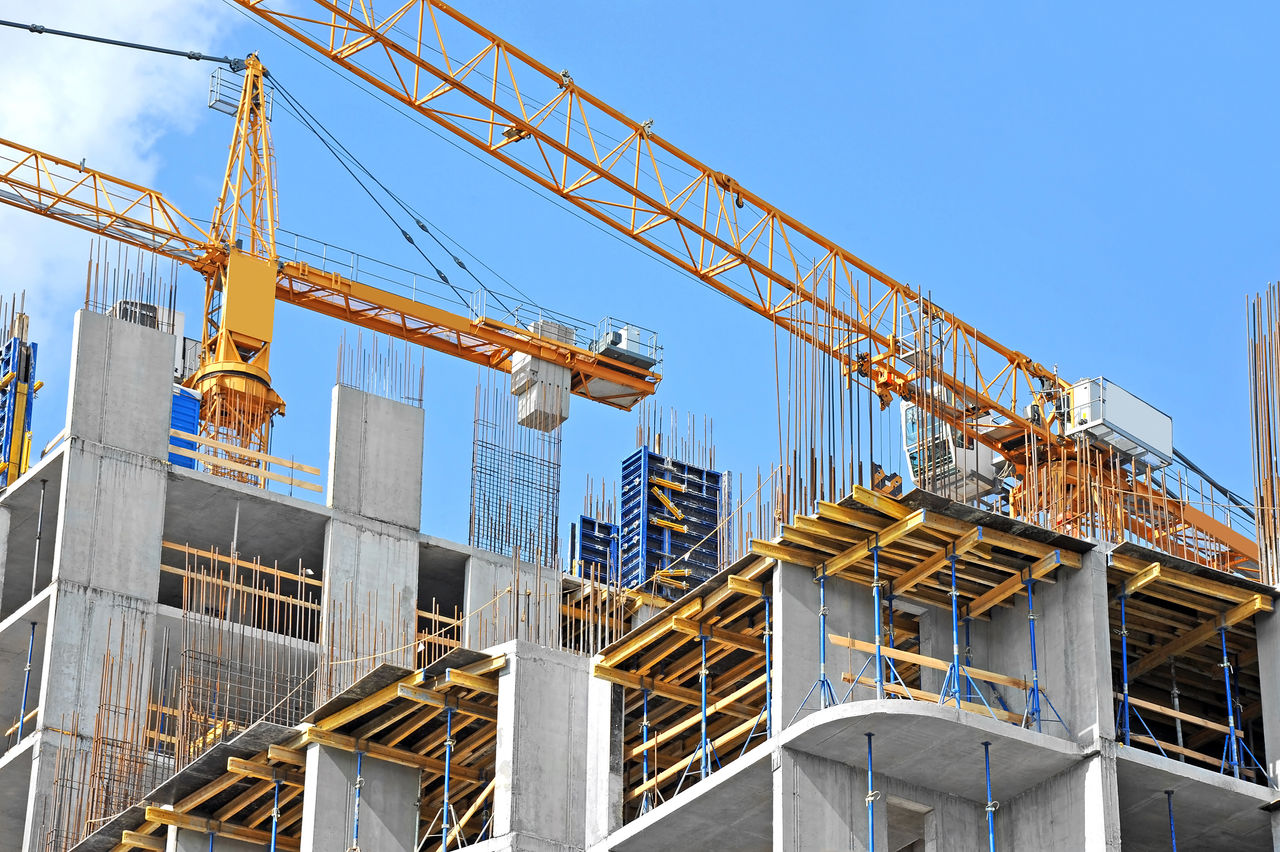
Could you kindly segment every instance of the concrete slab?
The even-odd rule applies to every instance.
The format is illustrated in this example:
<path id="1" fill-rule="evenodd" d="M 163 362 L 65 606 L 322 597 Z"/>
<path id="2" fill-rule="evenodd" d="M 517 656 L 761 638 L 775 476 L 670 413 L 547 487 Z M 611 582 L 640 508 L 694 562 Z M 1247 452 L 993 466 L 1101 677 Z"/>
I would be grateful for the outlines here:
<path id="1" fill-rule="evenodd" d="M 866 769 L 866 732 L 875 733 L 873 758 L 876 772 L 925 788 L 977 802 L 986 802 L 982 741 L 991 742 L 993 792 L 998 800 L 1010 798 L 1062 772 L 1085 757 L 1086 749 L 1060 738 L 1019 728 L 978 714 L 925 702 L 887 699 L 851 702 L 815 713 L 776 736 L 777 747 L 788 747 Z"/>
<path id="2" fill-rule="evenodd" d="M 234 539 L 243 560 L 259 559 L 293 569 L 300 559 L 305 569 L 315 570 L 317 577 L 322 573 L 325 529 L 332 512 L 320 505 L 235 483 L 231 480 L 175 467 L 169 472 L 163 533 L 166 540 L 204 549 L 216 548 L 223 553 L 229 553 Z M 239 508 L 238 532 L 236 514 L 237 504 Z"/>
<path id="3" fill-rule="evenodd" d="M 1172 790 L 1177 847 L 1182 852 L 1191 852 L 1230 849 L 1234 852 L 1261 852 L 1272 849 L 1271 815 L 1265 809 L 1275 797 L 1274 790 L 1134 748 L 1119 748 L 1116 758 L 1122 840 L 1125 852 L 1155 852 L 1170 849 L 1169 818 L 1165 790 Z"/>
<path id="4" fill-rule="evenodd" d="M 615 832 L 603 843 L 593 848 L 599 852 L 665 852 L 674 848 L 693 852 L 717 852 L 722 849 L 751 850 L 772 850 L 772 743 L 764 743 L 720 771 L 687 787 L 676 796 Z"/>
<path id="5" fill-rule="evenodd" d="M 139 802 L 114 817 L 74 847 L 75 852 L 107 852 L 119 844 L 121 831 L 137 829 L 145 820 L 145 808 L 147 804 L 172 804 L 226 773 L 227 759 L 231 757 L 248 758 L 266 749 L 269 745 L 282 743 L 298 732 L 294 729 L 259 721 L 232 740 L 217 744 L 145 796 Z M 198 813 L 211 814 L 257 781 L 247 777 L 201 805 Z"/>

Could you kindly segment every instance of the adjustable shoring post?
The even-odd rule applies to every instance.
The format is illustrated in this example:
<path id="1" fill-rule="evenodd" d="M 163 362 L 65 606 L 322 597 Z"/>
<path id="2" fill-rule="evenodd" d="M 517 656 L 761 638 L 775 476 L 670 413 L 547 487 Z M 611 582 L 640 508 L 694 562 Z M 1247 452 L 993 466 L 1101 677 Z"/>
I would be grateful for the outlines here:
<path id="1" fill-rule="evenodd" d="M 361 792 L 364 782 L 362 774 L 362 767 L 363 751 L 356 751 L 356 777 L 353 785 L 354 795 L 352 844 L 348 852 L 360 852 L 359 841 L 359 816 L 361 797 Z"/>
<path id="2" fill-rule="evenodd" d="M 1235 722 L 1235 712 L 1231 676 L 1231 668 L 1227 650 L 1226 637 L 1226 627 L 1221 627 L 1219 631 L 1222 660 L 1220 664 L 1224 674 L 1228 728 L 1227 741 L 1224 747 L 1224 757 L 1225 765 L 1229 765 L 1235 778 L 1240 778 L 1240 761 L 1238 737 Z"/>
<path id="3" fill-rule="evenodd" d="M 1121 594 L 1118 599 L 1120 610 L 1120 629 L 1122 656 L 1122 689 L 1120 706 L 1117 712 L 1116 727 L 1122 733 L 1125 747 L 1131 745 L 1131 719 L 1137 718 L 1153 744 L 1162 756 L 1168 756 L 1136 707 L 1131 704 L 1129 698 L 1129 676 L 1128 672 L 1126 595 Z"/>
<path id="4" fill-rule="evenodd" d="M 962 706 L 961 691 L 961 681 L 966 684 L 966 690 L 973 686 L 973 692 L 993 718 L 998 718 L 981 692 L 977 690 L 966 668 L 961 665 L 960 658 L 958 589 L 956 575 L 956 565 L 957 557 L 953 547 L 948 559 L 950 564 L 951 586 L 950 592 L 952 617 L 951 629 L 953 642 L 952 649 L 952 659 L 945 676 L 943 686 L 938 698 L 938 705 L 945 705 L 949 700 L 953 701 L 958 709 Z"/>
<path id="5" fill-rule="evenodd" d="M 34 642 L 36 637 L 37 621 L 31 621 L 28 651 L 24 673 L 23 691 L 17 728 L 17 741 L 22 741 L 24 734 L 24 729 L 27 713 L 27 708 Z"/>
<path id="6" fill-rule="evenodd" d="M 828 613 L 825 594 L 826 578 L 826 567 L 825 563 L 818 568 L 815 580 L 819 588 L 819 671 L 818 678 L 810 689 L 793 715 L 792 722 L 796 720 L 815 691 L 818 693 L 819 709 L 825 709 L 838 703 L 832 686 L 826 674 L 827 618 Z"/>
<path id="7" fill-rule="evenodd" d="M 987 801 L 986 806 L 986 814 L 988 833 L 989 852 L 995 852 L 994 815 L 1000 804 L 992 799 L 990 761 L 990 742 L 985 740 L 982 744 L 984 749 L 984 757 Z"/>
<path id="8" fill-rule="evenodd" d="M 869 732 L 865 734 L 867 741 L 867 791 L 866 799 L 868 830 L 868 852 L 875 852 L 875 827 L 874 804 L 880 797 L 880 792 L 874 789 L 873 773 L 872 744 L 873 733 Z"/>
<path id="9" fill-rule="evenodd" d="M 882 651 L 882 620 L 881 587 L 878 563 L 878 553 L 879 549 L 877 532 L 876 537 L 876 544 L 871 549 L 873 561 L 873 585 L 875 645 L 875 673 L 876 699 L 885 699 L 884 672 L 884 659 Z M 889 619 L 892 623 L 892 612 Z"/>
<path id="10" fill-rule="evenodd" d="M 745 754 L 754 738 L 763 735 L 767 740 L 771 735 L 772 672 L 771 663 L 771 617 L 770 600 L 768 596 L 764 596 L 765 620 L 763 635 L 764 642 L 766 687 L 764 704 L 752 728 L 743 744 L 740 754 Z M 763 731 L 757 730 L 763 721 Z"/>
<path id="11" fill-rule="evenodd" d="M 704 633 L 699 636 L 701 655 L 700 681 L 701 693 L 701 729 L 700 738 L 701 768 L 700 777 L 705 779 L 711 772 L 708 748 L 707 719 L 707 682 L 708 678 L 707 659 L 707 637 Z"/>
<path id="12" fill-rule="evenodd" d="M 279 798 L 281 783 L 278 779 L 274 784 L 273 807 L 271 813 L 272 820 L 270 852 L 276 852 L 279 820 L 280 815 Z"/>
<path id="13" fill-rule="evenodd" d="M 1027 710 L 1037 732 L 1042 731 L 1041 718 L 1040 694 L 1038 680 L 1036 629 L 1035 625 L 1037 616 L 1034 609 L 1033 590 L 1035 579 L 1029 574 L 1025 582 L 1027 590 L 1028 617 L 1031 657 L 1031 688 Z"/>
<path id="14" fill-rule="evenodd" d="M 1165 793 L 1168 803 L 1168 814 L 1170 835 L 1172 852 L 1176 852 L 1177 846 L 1174 818 L 1172 803 L 1173 795 L 1174 790 L 1166 790 Z"/>
<path id="15" fill-rule="evenodd" d="M 649 756 L 647 747 L 642 753 L 642 783 L 646 785 L 646 790 L 642 797 L 639 808 L 639 815 L 646 813 L 652 806 L 650 799 L 650 794 L 647 784 L 649 776 Z M 642 688 L 642 743 L 647 743 L 649 739 L 648 697 L 650 689 Z"/>
<path id="16" fill-rule="evenodd" d="M 446 730 L 443 785 L 441 844 L 442 851 L 447 848 L 449 829 L 451 803 L 450 802 L 451 762 L 453 750 L 455 743 L 452 732 L 452 720 L 455 709 L 446 702 L 445 712 Z"/>
<path id="17" fill-rule="evenodd" d="M 1180 692 L 1178 688 L 1176 670 L 1176 658 L 1171 658 L 1169 662 L 1171 685 L 1170 693 L 1172 708 L 1176 713 L 1180 711 Z M 1183 731 L 1181 719 L 1175 715 L 1174 719 L 1176 739 L 1176 743 L 1181 749 L 1184 745 Z M 1177 757 L 1180 762 L 1186 762 L 1186 756 L 1180 752 Z"/>

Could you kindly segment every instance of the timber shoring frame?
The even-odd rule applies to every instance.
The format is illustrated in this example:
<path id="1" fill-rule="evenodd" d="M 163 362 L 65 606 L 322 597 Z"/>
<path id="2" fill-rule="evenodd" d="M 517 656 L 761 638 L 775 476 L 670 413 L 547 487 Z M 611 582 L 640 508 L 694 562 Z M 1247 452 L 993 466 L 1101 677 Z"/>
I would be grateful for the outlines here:
<path id="1" fill-rule="evenodd" d="M 821 502 L 813 515 L 796 515 L 775 541 L 753 541 L 748 555 L 604 649 L 593 672 L 620 687 L 623 697 L 624 817 L 632 819 L 698 777 L 703 726 L 701 637 L 707 637 L 706 739 L 714 750 L 713 770 L 740 755 L 748 744 L 776 729 L 796 708 L 773 707 L 774 725 L 761 721 L 767 696 L 765 652 L 766 606 L 773 569 L 780 560 L 869 586 L 872 582 L 872 549 L 877 548 L 881 578 L 891 596 L 949 609 L 950 554 L 957 555 L 957 584 L 964 617 L 987 619 L 994 608 L 1013 606 L 1026 592 L 1026 579 L 1054 583 L 1057 570 L 1081 566 L 1080 553 L 1052 543 L 954 518 L 932 508 L 922 510 L 866 489 L 857 488 L 841 503 Z M 896 611 L 891 622 L 899 638 L 915 637 L 918 627 L 907 612 Z"/>
<path id="2" fill-rule="evenodd" d="M 437 833 L 444 795 L 447 706 L 453 709 L 451 757 L 449 761 L 451 846 L 459 829 L 473 840 L 482 831 L 484 812 L 492 810 L 497 714 L 497 674 L 506 663 L 501 654 L 435 673 L 417 670 L 366 696 L 315 719 L 312 723 L 300 725 L 292 737 L 247 759 L 228 758 L 226 772 L 171 804 L 145 802 L 145 821 L 134 829 L 123 831 L 115 850 L 153 847 L 169 825 L 255 843 L 270 843 L 277 782 L 280 786 L 275 848 L 299 850 L 305 772 L 305 749 L 312 742 L 421 770 L 420 842 L 434 819 Z"/>
<path id="3" fill-rule="evenodd" d="M 1130 746 L 1215 770 L 1221 769 L 1224 745 L 1229 734 L 1219 629 L 1224 628 L 1235 703 L 1233 718 L 1236 733 L 1254 754 L 1264 754 L 1257 638 L 1253 616 L 1273 609 L 1273 595 L 1257 583 L 1207 576 L 1182 561 L 1152 553 L 1118 552 L 1109 556 L 1107 573 L 1112 666 L 1118 726 L 1117 740 L 1123 742 L 1124 685 L 1122 676 L 1120 598 L 1124 597 L 1131 713 Z M 1241 778 L 1266 784 L 1261 772 L 1241 763 Z"/>

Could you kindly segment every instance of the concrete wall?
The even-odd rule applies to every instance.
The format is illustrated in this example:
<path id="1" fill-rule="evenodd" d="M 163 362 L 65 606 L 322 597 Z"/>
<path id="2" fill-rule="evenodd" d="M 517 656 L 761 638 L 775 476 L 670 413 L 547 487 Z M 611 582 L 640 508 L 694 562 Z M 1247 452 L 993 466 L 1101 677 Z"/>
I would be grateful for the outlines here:
<path id="1" fill-rule="evenodd" d="M 621 687 L 593 677 L 587 683 L 588 717 L 587 737 L 584 746 L 586 754 L 585 844 L 589 847 L 599 842 L 622 825 L 623 807 L 623 768 L 622 745 L 624 728 L 623 705 L 623 691 Z"/>
<path id="2" fill-rule="evenodd" d="M 353 847 L 381 852 L 411 852 L 415 849 L 418 824 L 419 771 L 366 756 L 360 760 L 357 774 L 357 754 L 312 743 L 306 750 L 306 786 L 304 791 L 301 837 L 301 852 L 346 852 Z M 357 778 L 360 782 L 358 813 L 355 798 Z M 359 836 L 354 838 L 357 812 Z"/>
<path id="3" fill-rule="evenodd" d="M 802 719 L 822 706 L 818 691 L 810 692 L 819 677 L 820 638 L 819 633 L 819 588 L 813 569 L 779 562 L 773 574 L 773 704 L 776 716 L 772 732 L 777 733 L 796 720 Z M 849 635 L 871 641 L 874 636 L 874 610 L 871 589 L 838 577 L 826 581 L 827 633 Z M 825 672 L 838 702 L 850 687 L 840 679 L 843 672 L 850 669 L 849 650 L 831 645 L 826 636 L 820 639 L 826 643 L 827 664 Z M 867 655 L 854 652 L 851 674 L 856 674 Z M 874 697 L 874 690 L 860 688 L 854 691 L 854 698 Z"/>
<path id="4" fill-rule="evenodd" d="M 338 662 L 320 679 L 319 700 L 342 690 L 382 662 L 413 667 L 418 589 L 419 539 L 417 532 L 421 513 L 423 414 L 421 408 L 394 402 L 346 386 L 333 388 L 328 502 L 335 512 L 325 531 L 321 628 L 321 646 L 334 648 L 330 658 Z"/>
<path id="5" fill-rule="evenodd" d="M 338 385 L 332 391 L 328 505 L 342 512 L 417 530 L 421 520 L 422 467 L 425 414 L 421 408 L 393 401 L 349 387 Z"/>
<path id="6" fill-rule="evenodd" d="M 997 849 L 1118 850 L 1122 847 L 1115 756 L 1104 751 L 1090 756 L 1069 770 L 1006 802 L 1001 802 L 996 815 Z"/>
<path id="7" fill-rule="evenodd" d="M 550 650 L 519 640 L 493 649 L 507 655 L 507 664 L 499 676 L 493 827 L 493 836 L 511 835 L 509 848 L 531 850 L 582 849 L 586 843 L 586 796 L 597 796 L 603 791 L 588 788 L 587 757 L 582 745 L 588 736 L 587 711 L 591 662 L 582 656 Z"/>

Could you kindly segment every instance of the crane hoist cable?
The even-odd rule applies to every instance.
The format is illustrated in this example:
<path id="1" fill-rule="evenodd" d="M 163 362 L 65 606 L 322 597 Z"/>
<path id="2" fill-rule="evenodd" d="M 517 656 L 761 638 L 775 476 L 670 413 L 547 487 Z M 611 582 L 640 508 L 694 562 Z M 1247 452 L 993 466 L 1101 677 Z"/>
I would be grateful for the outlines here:
<path id="1" fill-rule="evenodd" d="M 382 191 L 397 206 L 414 221 L 416 226 L 436 243 L 471 279 L 505 311 L 511 310 L 498 293 L 490 288 L 451 250 L 429 228 L 417 211 L 380 179 L 322 122 L 291 92 L 273 75 L 271 80 L 284 98 L 288 107 L 303 126 L 310 130 L 400 231 L 402 235 L 432 267 L 442 282 L 451 288 L 464 305 L 468 303 L 466 299 L 427 255 L 397 219 L 376 199 L 368 186 L 353 172 L 352 167 L 360 171 Z M 532 301 L 529 296 L 510 282 L 506 282 L 526 301 Z"/>

